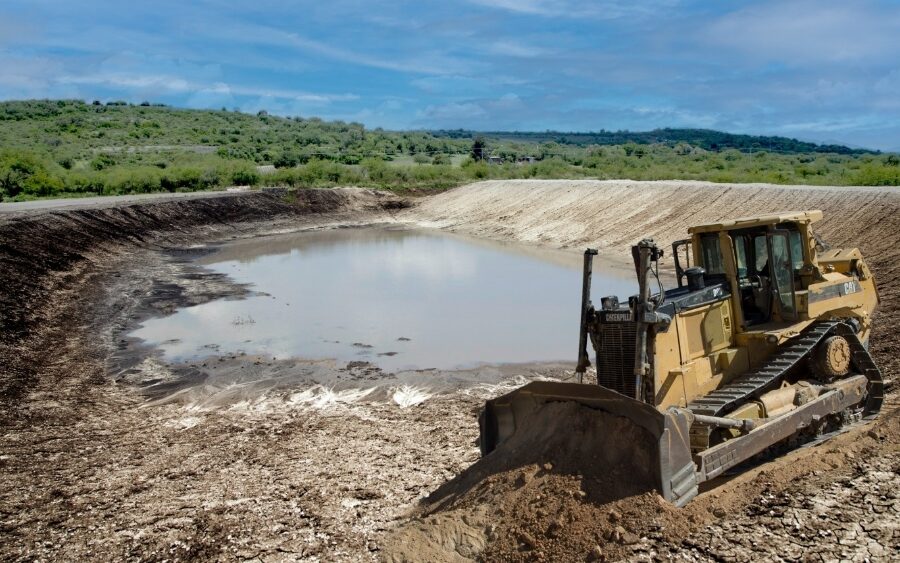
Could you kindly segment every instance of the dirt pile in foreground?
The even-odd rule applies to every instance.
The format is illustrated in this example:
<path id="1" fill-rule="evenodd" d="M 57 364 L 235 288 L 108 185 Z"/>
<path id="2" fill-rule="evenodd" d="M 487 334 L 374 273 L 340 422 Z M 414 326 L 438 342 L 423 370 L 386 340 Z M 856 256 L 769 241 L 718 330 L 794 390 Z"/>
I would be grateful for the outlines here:
<path id="1" fill-rule="evenodd" d="M 574 403 L 548 403 L 520 420 L 515 434 L 493 451 L 429 496 L 422 520 L 394 535 L 387 549 L 389 561 L 443 560 L 478 557 L 483 559 L 511 561 L 540 559 L 564 561 L 621 556 L 623 545 L 636 543 L 640 536 L 659 529 L 660 524 L 648 515 L 675 511 L 653 492 L 652 453 L 655 440 L 647 431 L 623 418 Z"/>

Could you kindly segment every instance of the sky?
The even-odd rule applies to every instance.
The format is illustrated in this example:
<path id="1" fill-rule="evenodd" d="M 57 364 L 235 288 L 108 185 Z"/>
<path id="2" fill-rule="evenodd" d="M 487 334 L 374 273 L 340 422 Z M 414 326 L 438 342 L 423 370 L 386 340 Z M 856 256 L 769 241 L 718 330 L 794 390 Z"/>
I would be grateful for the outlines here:
<path id="1" fill-rule="evenodd" d="M 696 126 L 741 133 L 781 135 L 900 152 L 900 1 L 764 0 L 757 1 L 493 0 L 393 1 L 141 0 L 0 0 L 0 99 L 65 98 L 162 102 L 179 107 L 229 109 L 360 122 L 371 128 L 584 131 Z"/>

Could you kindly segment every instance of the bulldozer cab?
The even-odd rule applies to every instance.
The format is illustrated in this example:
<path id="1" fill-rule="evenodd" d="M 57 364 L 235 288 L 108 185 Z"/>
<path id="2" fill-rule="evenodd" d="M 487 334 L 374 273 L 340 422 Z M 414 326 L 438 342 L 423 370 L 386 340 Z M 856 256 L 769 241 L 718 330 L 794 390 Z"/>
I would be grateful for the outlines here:
<path id="1" fill-rule="evenodd" d="M 770 324 L 789 324 L 800 320 L 797 292 L 805 289 L 815 279 L 811 274 L 818 271 L 815 254 L 817 244 L 810 225 L 821 217 L 821 212 L 813 211 L 735 220 L 723 223 L 698 226 L 689 230 L 693 237 L 674 243 L 673 251 L 680 288 L 688 272 L 681 264 L 682 256 L 688 265 L 692 262 L 703 269 L 702 274 L 707 283 L 718 282 L 730 286 L 733 296 L 733 305 L 738 321 L 739 330 Z"/>

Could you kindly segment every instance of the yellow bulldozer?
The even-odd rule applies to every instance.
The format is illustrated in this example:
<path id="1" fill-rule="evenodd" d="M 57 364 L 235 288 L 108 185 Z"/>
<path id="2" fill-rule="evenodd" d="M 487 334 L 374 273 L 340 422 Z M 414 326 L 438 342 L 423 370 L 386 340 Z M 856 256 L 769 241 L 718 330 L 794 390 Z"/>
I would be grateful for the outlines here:
<path id="1" fill-rule="evenodd" d="M 647 445 L 655 489 L 669 501 L 681 507 L 698 493 L 699 484 L 775 447 L 823 437 L 845 426 L 876 415 L 883 400 L 883 379 L 868 350 L 873 314 L 879 299 L 872 273 L 858 249 L 829 249 L 813 232 L 812 225 L 823 217 L 819 210 L 732 220 L 689 228 L 690 238 L 672 243 L 677 288 L 663 289 L 658 268 L 664 251 L 648 238 L 632 247 L 639 292 L 623 303 L 616 297 L 603 297 L 599 310 L 590 302 L 594 249 L 585 251 L 576 383 L 537 381 L 487 402 L 480 418 L 481 455 L 488 455 L 517 431 L 517 423 L 549 402 L 570 401 L 620 417 L 643 428 L 653 443 Z M 589 364 L 588 339 L 596 352 L 596 385 L 582 382 Z"/>

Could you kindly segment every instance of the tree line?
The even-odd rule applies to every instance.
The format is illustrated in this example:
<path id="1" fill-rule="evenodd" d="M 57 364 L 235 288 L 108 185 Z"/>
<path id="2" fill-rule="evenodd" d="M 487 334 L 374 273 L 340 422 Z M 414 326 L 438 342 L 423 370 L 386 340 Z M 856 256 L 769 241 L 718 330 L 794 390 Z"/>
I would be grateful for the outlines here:
<path id="1" fill-rule="evenodd" d="M 691 179 L 718 181 L 848 185 L 900 185 L 900 160 L 897 155 L 805 143 L 780 137 L 757 137 L 702 130 L 666 129 L 643 133 L 616 132 L 580 133 L 476 133 L 469 131 L 388 131 L 340 121 L 326 121 L 313 117 L 277 117 L 264 112 L 250 114 L 226 110 L 184 110 L 148 103 L 134 105 L 118 101 L 30 100 L 0 103 L 0 198 L 13 199 L 66 195 L 198 190 L 237 185 L 275 184 L 297 186 L 357 185 L 400 190 L 440 189 L 483 178 L 586 178 Z"/>

